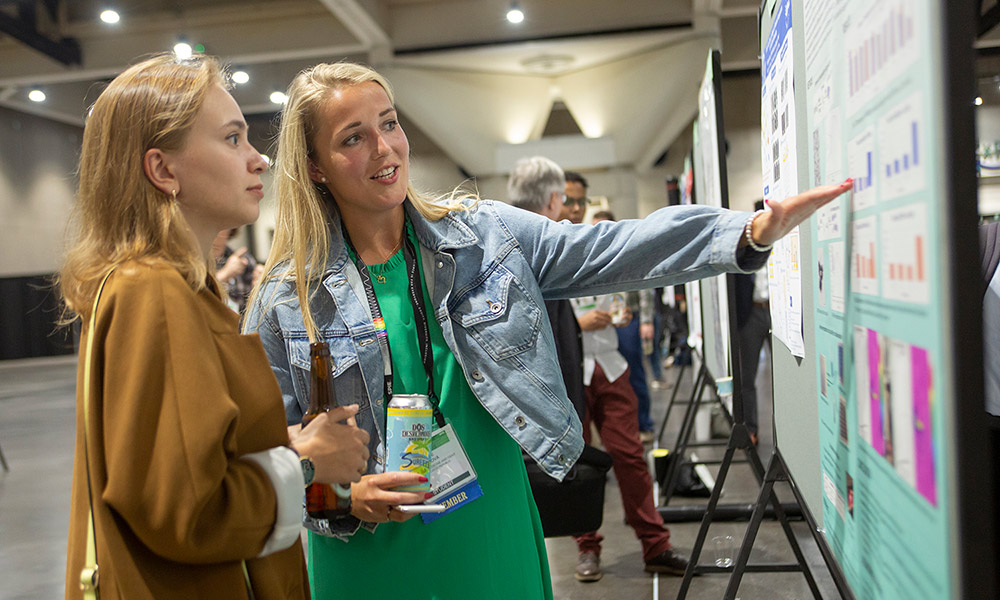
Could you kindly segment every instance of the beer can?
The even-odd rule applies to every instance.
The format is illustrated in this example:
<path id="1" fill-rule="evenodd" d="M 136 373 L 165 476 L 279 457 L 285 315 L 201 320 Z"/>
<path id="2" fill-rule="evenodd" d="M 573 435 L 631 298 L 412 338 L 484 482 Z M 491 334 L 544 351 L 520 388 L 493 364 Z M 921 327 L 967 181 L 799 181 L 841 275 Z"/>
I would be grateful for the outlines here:
<path id="1" fill-rule="evenodd" d="M 404 471 L 416 473 L 428 478 L 427 482 L 410 486 L 400 486 L 394 489 L 400 491 L 426 491 L 430 490 L 431 438 L 433 423 L 433 408 L 428 396 L 420 394 L 400 394 L 393 396 L 387 407 L 386 448 L 386 471 Z"/>

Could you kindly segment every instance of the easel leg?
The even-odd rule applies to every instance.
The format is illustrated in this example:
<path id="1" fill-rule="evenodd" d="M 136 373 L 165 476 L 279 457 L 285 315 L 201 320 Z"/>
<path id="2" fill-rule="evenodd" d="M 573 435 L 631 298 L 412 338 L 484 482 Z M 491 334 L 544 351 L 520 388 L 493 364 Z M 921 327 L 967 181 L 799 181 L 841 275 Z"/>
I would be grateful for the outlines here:
<path id="1" fill-rule="evenodd" d="M 720 467 L 719 473 L 697 535 L 683 580 L 677 596 L 678 600 L 685 598 L 695 571 L 713 515 L 721 494 L 735 450 L 735 447 L 731 438 Z"/>
<path id="2" fill-rule="evenodd" d="M 763 483 L 745 535 L 723 600 L 734 600 L 744 573 L 746 572 L 750 554 L 760 526 L 768 501 L 773 505 L 777 519 L 781 524 L 801 570 L 816 600 L 822 600 L 821 594 L 792 531 L 786 515 L 777 499 L 773 489 L 775 482 L 788 480 L 783 462 L 776 454 L 772 455 L 763 479 Z"/>
<path id="3" fill-rule="evenodd" d="M 672 409 L 675 403 L 678 391 L 687 365 L 683 363 L 680 367 L 678 375 L 674 385 L 674 388 L 664 416 L 659 429 L 656 440 L 658 444 L 662 442 L 662 437 Z"/>
<path id="4" fill-rule="evenodd" d="M 696 382 L 696 387 L 693 391 L 692 399 L 687 406 L 675 444 L 671 450 L 674 454 L 674 459 L 670 461 L 666 475 L 666 483 L 662 495 L 662 503 L 667 504 L 672 496 L 681 465 L 685 454 L 688 440 L 693 429 L 698 407 L 700 406 L 705 389 L 709 380 L 707 370 L 703 365 Z"/>

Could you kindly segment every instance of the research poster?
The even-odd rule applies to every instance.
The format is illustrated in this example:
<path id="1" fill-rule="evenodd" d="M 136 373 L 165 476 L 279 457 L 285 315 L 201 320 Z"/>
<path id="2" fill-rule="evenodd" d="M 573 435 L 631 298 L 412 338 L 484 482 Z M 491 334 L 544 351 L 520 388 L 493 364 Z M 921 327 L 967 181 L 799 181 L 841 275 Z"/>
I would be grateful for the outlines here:
<path id="1" fill-rule="evenodd" d="M 713 51 L 709 51 L 705 73 L 699 91 L 699 113 L 695 124 L 693 150 L 696 164 L 694 170 L 698 204 L 715 207 L 723 207 L 722 169 L 723 165 L 720 158 L 719 135 L 719 119 L 716 106 L 715 82 L 713 75 Z M 717 384 L 730 376 L 730 335 L 728 289 L 726 275 L 720 275 L 700 280 L 701 292 L 705 310 L 704 330 L 704 348 L 706 365 Z"/>
<path id="2" fill-rule="evenodd" d="M 940 599 L 950 597 L 953 574 L 950 570 L 943 427 L 945 389 L 942 375 L 944 312 L 939 291 L 943 268 L 932 248 L 940 246 L 943 185 L 936 165 L 943 165 L 933 111 L 940 103 L 940 76 L 935 72 L 936 16 L 939 4 L 921 0 L 794 0 L 802 10 L 806 112 L 809 187 L 854 178 L 854 190 L 818 212 L 809 225 L 815 249 L 812 270 L 815 287 L 815 362 L 819 384 L 819 441 L 823 488 L 822 527 L 858 598 Z"/>
<path id="3" fill-rule="evenodd" d="M 782 0 L 778 5 L 771 30 L 762 54 L 762 108 L 761 117 L 763 197 L 766 201 L 778 202 L 799 192 L 798 178 L 796 130 L 796 86 L 793 80 L 794 68 L 791 4 L 789 0 Z M 774 245 L 767 267 L 773 336 L 787 346 L 792 355 L 803 358 L 805 354 L 803 335 L 801 272 L 799 234 L 798 227 Z"/>

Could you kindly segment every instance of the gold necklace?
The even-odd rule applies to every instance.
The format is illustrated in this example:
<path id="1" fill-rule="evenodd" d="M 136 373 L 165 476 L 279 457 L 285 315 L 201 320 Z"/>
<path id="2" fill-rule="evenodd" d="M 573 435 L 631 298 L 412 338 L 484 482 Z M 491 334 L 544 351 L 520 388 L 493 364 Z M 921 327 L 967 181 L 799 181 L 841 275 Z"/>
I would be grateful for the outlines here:
<path id="1" fill-rule="evenodd" d="M 403 235 L 401 235 L 399 240 L 385 258 L 382 259 L 379 263 L 380 271 L 376 275 L 376 281 L 381 284 L 385 284 L 386 279 L 382 271 L 384 267 L 384 263 L 394 256 L 401 246 L 403 242 Z"/>

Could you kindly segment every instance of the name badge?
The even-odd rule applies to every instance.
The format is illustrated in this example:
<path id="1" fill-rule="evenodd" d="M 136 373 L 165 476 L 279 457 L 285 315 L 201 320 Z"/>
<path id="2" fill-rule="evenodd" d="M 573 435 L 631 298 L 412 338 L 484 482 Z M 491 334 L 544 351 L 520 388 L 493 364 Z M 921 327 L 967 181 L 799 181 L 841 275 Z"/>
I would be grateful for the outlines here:
<path id="1" fill-rule="evenodd" d="M 425 501 L 426 504 L 442 504 L 447 507 L 442 513 L 422 513 L 421 517 L 424 523 L 429 523 L 464 506 L 483 495 L 481 488 L 478 483 L 476 473 L 460 441 L 451 424 L 447 424 L 445 427 L 435 430 L 431 437 L 431 445 L 432 461 L 429 475 L 432 497 Z"/>

